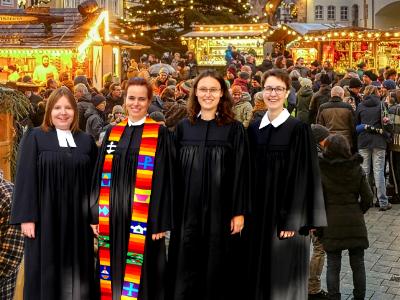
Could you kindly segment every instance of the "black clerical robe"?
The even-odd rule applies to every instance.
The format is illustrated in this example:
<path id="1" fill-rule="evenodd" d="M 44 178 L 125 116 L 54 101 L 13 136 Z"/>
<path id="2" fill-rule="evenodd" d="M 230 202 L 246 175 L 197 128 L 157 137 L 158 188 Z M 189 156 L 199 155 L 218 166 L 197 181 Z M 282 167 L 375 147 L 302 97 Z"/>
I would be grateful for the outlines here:
<path id="1" fill-rule="evenodd" d="M 180 122 L 176 129 L 177 159 L 178 157 L 177 194 L 175 207 L 176 225 L 171 237 L 170 262 L 175 274 L 174 293 L 173 300 L 235 299 L 231 295 L 237 296 L 243 285 L 243 276 L 241 263 L 244 257 L 238 254 L 240 247 L 240 235 L 230 236 L 230 224 L 232 217 L 242 215 L 246 218 L 249 211 L 249 153 L 247 136 L 243 127 L 239 122 L 218 126 L 215 120 L 205 121 L 198 118 L 193 125 L 187 118 Z"/>
<path id="2" fill-rule="evenodd" d="M 173 150 L 172 135 L 166 127 L 160 126 L 152 184 L 152 189 L 148 219 L 148 226 L 139 294 L 140 300 L 164 300 L 166 262 L 165 239 L 155 241 L 151 240 L 152 234 L 164 232 L 171 229 L 172 171 Z M 140 144 L 144 125 L 128 126 L 124 130 L 113 157 L 110 204 L 110 245 L 112 286 L 113 300 L 120 300 L 125 269 L 129 237 L 129 232 L 132 210 L 132 195 L 134 189 Z M 100 189 L 100 181 L 107 142 L 111 129 L 106 132 L 95 170 L 91 197 L 92 215 L 92 224 L 98 224 L 98 200 Z M 97 277 L 99 281 L 99 271 Z"/>
<path id="3" fill-rule="evenodd" d="M 40 128 L 29 129 L 22 139 L 18 156 L 16 182 L 14 191 L 11 218 L 11 223 L 16 224 L 28 222 L 35 222 L 35 239 L 25 238 L 25 267 L 24 300 L 49 300 L 57 299 L 66 300 L 81 300 L 92 299 L 93 289 L 93 272 L 94 268 L 93 235 L 90 225 L 89 212 L 90 183 L 97 152 L 97 148 L 92 137 L 82 132 L 73 133 L 73 137 L 77 147 L 60 147 L 55 129 L 45 132 Z"/>
<path id="4" fill-rule="evenodd" d="M 307 299 L 307 288 L 310 241 L 306 236 L 311 228 L 326 226 L 326 217 L 318 164 L 316 146 L 309 126 L 290 116 L 284 123 L 276 127 L 270 124 L 260 129 L 261 119 L 250 125 L 248 130 L 252 159 L 253 190 L 254 220 L 252 228 L 253 238 L 250 256 L 252 261 L 251 265 L 249 299 L 264 300 L 276 299 L 283 300 L 298 300 Z M 278 238 L 280 231 L 296 231 L 295 237 L 282 240 Z"/>

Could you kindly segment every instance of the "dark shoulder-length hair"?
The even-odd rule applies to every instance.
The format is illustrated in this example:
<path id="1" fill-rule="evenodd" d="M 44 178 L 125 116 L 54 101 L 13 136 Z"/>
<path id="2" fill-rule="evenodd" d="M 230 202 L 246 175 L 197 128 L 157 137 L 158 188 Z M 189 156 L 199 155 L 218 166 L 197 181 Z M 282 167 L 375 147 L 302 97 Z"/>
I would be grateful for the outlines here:
<path id="1" fill-rule="evenodd" d="M 201 109 L 196 93 L 197 87 L 200 80 L 204 78 L 209 77 L 216 79 L 219 83 L 221 87 L 222 92 L 222 96 L 219 103 L 217 108 L 217 112 L 216 121 L 218 125 L 223 125 L 228 124 L 234 122 L 234 115 L 232 109 L 233 103 L 226 83 L 223 77 L 219 73 L 214 70 L 206 70 L 196 77 L 193 84 L 188 101 L 187 107 L 188 109 L 188 117 L 192 124 L 196 121 L 198 115 Z"/>
<path id="2" fill-rule="evenodd" d="M 51 117 L 51 113 L 58 100 L 64 96 L 66 97 L 74 112 L 74 117 L 70 129 L 73 133 L 79 131 L 79 114 L 76 101 L 71 91 L 67 87 L 63 86 L 58 88 L 51 93 L 47 101 L 44 118 L 41 127 L 43 131 L 47 132 L 49 129 L 54 128 L 54 124 L 52 122 Z"/>
<path id="3" fill-rule="evenodd" d="M 350 158 L 351 156 L 351 152 L 349 143 L 345 137 L 343 135 L 339 134 L 335 134 L 331 135 L 326 139 L 324 152 L 324 156 L 328 158 L 335 159 L 339 158 L 346 159 Z"/>
<path id="4" fill-rule="evenodd" d="M 264 87 L 264 85 L 268 77 L 275 77 L 279 79 L 284 82 L 286 86 L 286 90 L 289 90 L 291 86 L 291 80 L 289 75 L 287 71 L 286 70 L 278 69 L 274 68 L 274 69 L 269 70 L 264 73 L 262 79 L 262 87 Z"/>
<path id="5" fill-rule="evenodd" d="M 127 90 L 128 90 L 130 86 L 144 86 L 147 90 L 147 92 L 148 100 L 151 101 L 153 96 L 153 90 L 151 85 L 146 79 L 139 77 L 133 77 L 129 79 L 126 85 L 125 94 L 127 97 Z"/>

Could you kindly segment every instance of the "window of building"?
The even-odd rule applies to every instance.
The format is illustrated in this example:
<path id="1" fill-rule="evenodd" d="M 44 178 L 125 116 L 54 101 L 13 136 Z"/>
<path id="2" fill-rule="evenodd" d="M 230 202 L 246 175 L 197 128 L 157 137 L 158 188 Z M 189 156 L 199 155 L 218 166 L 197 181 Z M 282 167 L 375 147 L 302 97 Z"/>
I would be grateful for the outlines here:
<path id="1" fill-rule="evenodd" d="M 322 20 L 323 18 L 323 6 L 319 5 L 315 6 L 315 19 L 318 20 Z"/>
<path id="2" fill-rule="evenodd" d="M 119 6 L 118 1 L 112 1 L 112 10 L 115 15 L 119 15 Z"/>
<path id="3" fill-rule="evenodd" d="M 6 6 L 13 6 L 14 4 L 14 0 L 1 0 L 1 5 Z"/>
<path id="4" fill-rule="evenodd" d="M 340 18 L 343 22 L 344 21 L 348 20 L 348 7 L 346 6 L 341 6 L 340 11 Z"/>
<path id="5" fill-rule="evenodd" d="M 328 5 L 327 12 L 327 19 L 330 20 L 334 20 L 336 19 L 335 12 L 335 6 L 330 5 L 329 7 Z"/>

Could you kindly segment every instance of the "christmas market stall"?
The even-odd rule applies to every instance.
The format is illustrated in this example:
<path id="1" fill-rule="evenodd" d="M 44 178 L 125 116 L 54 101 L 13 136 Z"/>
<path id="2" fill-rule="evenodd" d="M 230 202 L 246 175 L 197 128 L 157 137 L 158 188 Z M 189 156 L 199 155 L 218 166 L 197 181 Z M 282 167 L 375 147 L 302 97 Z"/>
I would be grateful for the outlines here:
<path id="1" fill-rule="evenodd" d="M 121 51 L 125 48 L 140 46 L 130 43 L 128 45 L 119 39 L 111 37 L 109 33 L 109 17 L 108 12 L 99 8 L 94 0 L 89 0 L 80 4 L 77 9 L 54 9 L 47 7 L 33 7 L 25 9 L 3 9 L 0 13 L 0 81 L 14 81 L 26 75 L 30 76 L 36 84 L 42 85 L 50 78 L 59 79 L 60 73 L 66 73 L 71 80 L 78 74 L 82 73 L 91 78 L 95 87 L 101 88 L 103 74 L 110 72 L 119 78 L 121 74 Z"/>
<path id="2" fill-rule="evenodd" d="M 181 38 L 181 42 L 188 47 L 189 50 L 194 52 L 199 66 L 226 66 L 225 52 L 230 44 L 232 46 L 241 52 L 255 54 L 257 64 L 259 64 L 263 61 L 264 53 L 264 44 L 268 31 L 272 28 L 267 24 L 232 24 L 228 25 L 195 25 L 192 31 L 183 35 Z"/>

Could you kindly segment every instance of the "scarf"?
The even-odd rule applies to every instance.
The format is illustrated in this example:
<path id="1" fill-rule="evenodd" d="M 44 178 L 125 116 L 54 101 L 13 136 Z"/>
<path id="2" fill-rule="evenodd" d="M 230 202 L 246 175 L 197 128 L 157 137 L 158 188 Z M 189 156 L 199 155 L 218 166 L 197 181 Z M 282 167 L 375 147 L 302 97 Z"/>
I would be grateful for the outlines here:
<path id="1" fill-rule="evenodd" d="M 132 204 L 132 214 L 130 228 L 130 232 L 123 285 L 121 299 L 134 300 L 138 298 L 147 230 L 147 224 L 151 193 L 153 172 L 157 145 L 158 140 L 159 124 L 147 117 L 144 124 L 138 159 Z M 100 282 L 101 300 L 112 300 L 112 287 L 111 283 L 112 277 L 110 266 L 110 197 L 112 174 L 113 155 L 128 122 L 128 118 L 113 127 L 109 136 L 106 147 L 106 153 L 103 164 L 99 202 L 99 247 L 100 269 Z"/>

